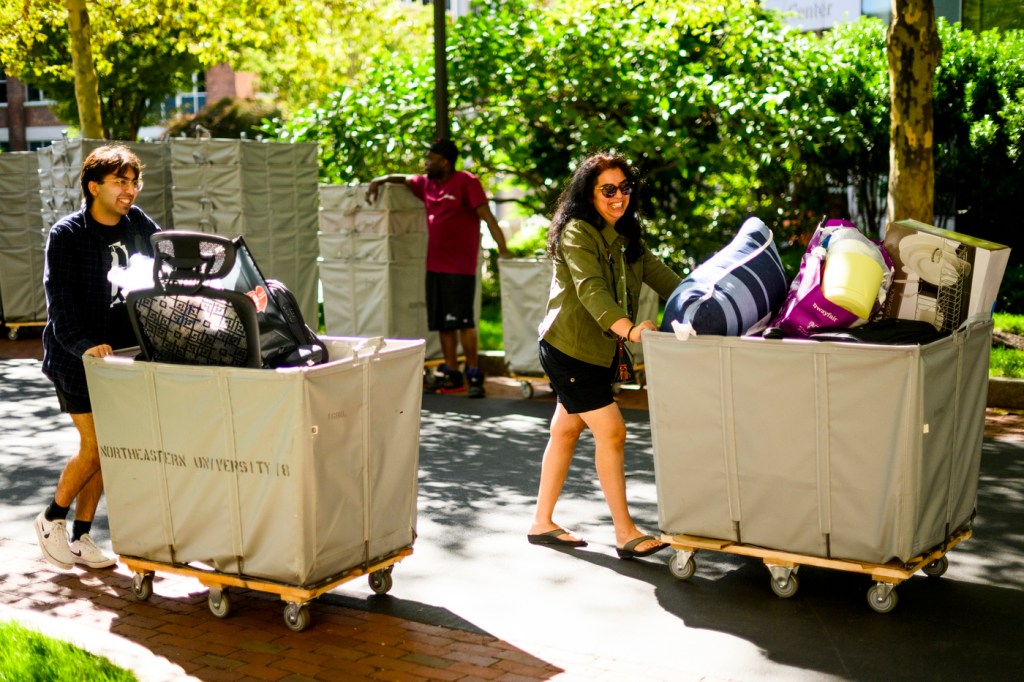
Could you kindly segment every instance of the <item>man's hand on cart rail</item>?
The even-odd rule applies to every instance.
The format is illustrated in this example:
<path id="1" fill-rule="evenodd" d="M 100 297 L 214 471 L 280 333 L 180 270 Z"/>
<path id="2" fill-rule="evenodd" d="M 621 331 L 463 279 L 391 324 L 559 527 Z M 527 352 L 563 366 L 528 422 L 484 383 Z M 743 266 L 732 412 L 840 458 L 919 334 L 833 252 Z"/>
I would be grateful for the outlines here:
<path id="1" fill-rule="evenodd" d="M 83 355 L 86 355 L 100 358 L 113 355 L 113 347 L 107 344 L 100 344 L 86 350 Z"/>

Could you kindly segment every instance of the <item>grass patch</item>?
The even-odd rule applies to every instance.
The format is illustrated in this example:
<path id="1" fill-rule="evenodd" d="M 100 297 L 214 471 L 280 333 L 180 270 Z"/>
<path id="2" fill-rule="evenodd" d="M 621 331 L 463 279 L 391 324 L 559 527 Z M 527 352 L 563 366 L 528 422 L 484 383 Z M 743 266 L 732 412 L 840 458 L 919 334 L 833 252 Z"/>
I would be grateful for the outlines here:
<path id="1" fill-rule="evenodd" d="M 991 352 L 990 361 L 990 376 L 1017 379 L 1024 378 L 1024 352 L 1018 350 L 999 347 L 993 347 Z"/>
<path id="2" fill-rule="evenodd" d="M 489 351 L 496 351 L 504 349 L 502 323 L 500 305 L 492 303 L 483 305 L 481 309 L 481 315 L 478 326 L 478 345 L 480 350 Z"/>
<path id="3" fill-rule="evenodd" d="M 1 622 L 0 627 L 0 680 L 14 682 L 30 682 L 56 680 L 87 680 L 99 682 L 138 682 L 134 674 L 115 665 L 106 659 L 92 654 L 65 642 L 53 639 L 13 622 Z"/>
<path id="4" fill-rule="evenodd" d="M 993 323 L 995 329 L 1004 332 L 1019 335 L 1024 335 L 1024 315 L 1004 313 L 993 313 Z"/>
<path id="5" fill-rule="evenodd" d="M 1020 379 L 1024 377 L 1024 351 L 995 345 L 991 351 L 989 376 Z M 1009 334 L 1024 335 L 1024 315 L 1004 313 L 993 313 L 993 319 L 994 329 Z"/>

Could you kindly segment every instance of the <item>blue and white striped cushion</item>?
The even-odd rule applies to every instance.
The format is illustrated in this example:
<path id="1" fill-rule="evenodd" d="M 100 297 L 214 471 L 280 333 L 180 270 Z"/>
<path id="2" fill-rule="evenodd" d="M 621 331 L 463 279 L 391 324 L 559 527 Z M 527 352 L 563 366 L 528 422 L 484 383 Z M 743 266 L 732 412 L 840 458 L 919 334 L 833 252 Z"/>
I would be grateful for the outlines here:
<path id="1" fill-rule="evenodd" d="M 753 217 L 747 219 L 731 242 L 697 268 L 682 282 L 668 299 L 661 327 L 663 331 L 672 332 L 672 322 L 689 323 L 697 334 L 739 336 L 766 322 L 783 303 L 788 289 L 784 270 L 770 230 L 761 220 Z"/>

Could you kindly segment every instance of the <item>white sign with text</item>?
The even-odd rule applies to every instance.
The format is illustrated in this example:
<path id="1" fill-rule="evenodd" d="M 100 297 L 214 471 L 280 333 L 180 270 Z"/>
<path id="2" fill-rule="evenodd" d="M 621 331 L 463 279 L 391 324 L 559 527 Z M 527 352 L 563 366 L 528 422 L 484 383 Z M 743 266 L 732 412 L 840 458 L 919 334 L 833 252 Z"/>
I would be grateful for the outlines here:
<path id="1" fill-rule="evenodd" d="M 861 14 L 861 0 L 763 0 L 763 7 L 787 13 L 786 21 L 790 26 L 803 30 L 820 30 L 830 28 L 836 24 L 856 21 Z"/>

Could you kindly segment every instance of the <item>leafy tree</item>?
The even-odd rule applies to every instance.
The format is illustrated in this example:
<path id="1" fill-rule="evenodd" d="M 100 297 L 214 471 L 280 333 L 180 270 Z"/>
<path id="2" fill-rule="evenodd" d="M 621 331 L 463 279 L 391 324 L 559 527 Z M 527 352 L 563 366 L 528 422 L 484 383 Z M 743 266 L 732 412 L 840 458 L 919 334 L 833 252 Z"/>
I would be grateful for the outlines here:
<path id="1" fill-rule="evenodd" d="M 1024 201 L 1024 92 L 1024 31 L 987 31 L 979 34 L 940 22 L 939 31 L 945 53 L 936 73 L 936 213 L 945 218 L 955 217 L 956 230 L 1011 246 L 1012 263 L 1024 263 L 1024 233 L 1018 228 L 1020 207 Z"/>
<path id="2" fill-rule="evenodd" d="M 719 7 L 671 0 L 634 6 L 631 13 L 611 15 L 597 0 L 554 0 L 543 7 L 524 0 L 489 0 L 450 27 L 448 53 L 453 134 L 465 151 L 464 164 L 494 186 L 511 187 L 508 199 L 522 205 L 524 213 L 547 215 L 578 159 L 597 150 L 612 149 L 631 157 L 643 173 L 645 210 L 657 245 L 683 271 L 726 243 L 748 212 L 758 214 L 775 230 L 776 240 L 802 253 L 802 242 L 823 214 L 851 217 L 877 237 L 884 231 L 890 143 L 890 95 L 885 26 L 875 18 L 841 26 L 822 35 L 794 33 L 756 5 L 733 0 Z M 407 53 L 357 87 L 349 87 L 267 129 L 280 139 L 319 141 L 322 179 L 329 182 L 362 182 L 384 171 L 417 172 L 433 128 L 431 59 L 427 42 L 419 53 Z M 958 49 L 946 48 L 937 70 L 935 142 L 938 186 L 956 176 L 958 197 L 970 181 L 981 193 L 985 185 L 960 160 L 979 161 L 965 146 L 969 142 L 1001 164 L 1009 184 L 1019 177 L 1022 125 L 1020 40 L 1002 36 L 991 40 L 1000 47 L 980 56 L 979 73 L 1003 96 L 980 100 L 954 81 L 946 85 L 948 73 L 967 73 Z M 973 39 L 939 22 L 944 44 L 957 34 L 973 46 Z M 948 137 L 947 114 L 966 127 L 955 139 Z M 1014 190 L 999 184 L 1001 196 L 1011 197 Z"/>
<path id="3" fill-rule="evenodd" d="M 802 67 L 779 35 L 780 25 L 754 3 L 732 0 L 720 8 L 674 1 L 637 4 L 628 14 L 608 13 L 603 3 L 558 1 L 542 6 L 520 0 L 491 0 L 451 26 L 449 56 L 453 135 L 466 151 L 467 164 L 486 179 L 502 178 L 523 190 L 515 199 L 533 212 L 547 213 L 579 158 L 599 150 L 616 150 L 632 158 L 645 178 L 647 210 L 664 251 L 685 268 L 714 251 L 749 211 L 762 208 L 752 179 L 760 166 L 776 162 L 774 136 L 791 133 L 776 121 L 776 106 L 798 82 Z M 317 139 L 321 144 L 323 179 L 346 182 L 370 178 L 384 170 L 417 171 L 432 127 L 430 62 L 426 51 L 397 63 L 361 88 L 350 88 L 331 96 L 325 105 L 306 109 L 287 122 L 277 122 L 280 139 Z M 763 131 L 765 138 L 748 147 L 751 131 Z M 792 87 L 777 83 L 785 75 Z"/>
<path id="4" fill-rule="evenodd" d="M 302 105 L 349 82 L 356 82 L 373 66 L 387 62 L 390 51 L 401 51 L 404 41 L 416 35 L 416 25 L 407 18 L 422 15 L 422 10 L 382 0 L 309 0 L 300 4 L 285 0 L 266 0 L 257 3 L 210 0 L 198 4 L 191 0 L 90 0 L 91 53 L 95 66 L 106 138 L 135 139 L 140 126 L 155 122 L 150 105 L 171 96 L 189 83 L 193 73 L 225 61 L 237 70 L 254 69 L 262 78 L 265 91 L 272 91 L 284 101 Z M 78 105 L 74 93 L 76 79 L 69 47 L 76 35 L 69 33 L 67 15 L 51 0 L 0 0 L 0 61 L 8 73 L 41 88 L 57 100 L 56 113 L 67 121 L 78 117 Z"/>

